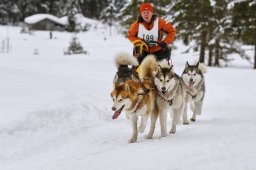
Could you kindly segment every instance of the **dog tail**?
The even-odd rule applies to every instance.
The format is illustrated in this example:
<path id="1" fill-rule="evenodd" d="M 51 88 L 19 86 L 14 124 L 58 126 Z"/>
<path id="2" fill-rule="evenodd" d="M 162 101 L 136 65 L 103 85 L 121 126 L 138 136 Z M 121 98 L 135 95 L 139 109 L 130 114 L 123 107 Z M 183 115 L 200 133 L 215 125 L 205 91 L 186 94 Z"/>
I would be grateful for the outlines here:
<path id="1" fill-rule="evenodd" d="M 148 55 L 143 61 L 140 66 L 141 71 L 140 72 L 140 78 L 142 78 L 142 79 L 147 77 L 148 78 L 152 78 L 154 77 L 156 73 L 158 68 L 158 64 L 154 55 Z"/>
<path id="2" fill-rule="evenodd" d="M 138 63 L 137 59 L 131 56 L 126 52 L 119 52 L 115 57 L 115 64 L 118 69 L 121 65 L 126 65 L 137 66 L 138 64 Z"/>
<path id="3" fill-rule="evenodd" d="M 198 69 L 199 68 L 200 69 L 202 73 L 206 73 L 207 71 L 207 66 L 203 63 L 199 63 Z"/>

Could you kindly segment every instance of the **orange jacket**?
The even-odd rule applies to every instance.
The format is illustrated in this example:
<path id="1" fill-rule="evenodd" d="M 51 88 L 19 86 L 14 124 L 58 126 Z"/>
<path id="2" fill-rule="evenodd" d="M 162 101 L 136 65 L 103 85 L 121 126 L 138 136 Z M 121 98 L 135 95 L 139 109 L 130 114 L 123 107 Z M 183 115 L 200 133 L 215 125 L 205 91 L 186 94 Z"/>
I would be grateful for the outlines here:
<path id="1" fill-rule="evenodd" d="M 158 28 L 158 42 L 162 41 L 164 41 L 167 45 L 173 42 L 176 34 L 176 30 L 175 29 L 171 24 L 171 23 L 165 21 L 164 19 L 160 18 L 159 17 L 158 23 L 159 21 Z M 132 42 L 141 38 L 137 37 L 139 26 L 140 23 L 144 25 L 144 26 L 147 30 L 151 30 L 152 29 L 154 24 L 154 20 L 156 17 L 154 14 L 152 20 L 150 23 L 146 23 L 146 22 L 139 19 L 133 23 L 128 31 L 128 39 Z M 157 51 L 161 49 L 161 47 L 159 47 L 158 45 L 156 46 L 149 47 L 149 52 L 152 53 Z M 167 34 L 164 40 L 162 40 L 163 36 L 163 32 Z"/>

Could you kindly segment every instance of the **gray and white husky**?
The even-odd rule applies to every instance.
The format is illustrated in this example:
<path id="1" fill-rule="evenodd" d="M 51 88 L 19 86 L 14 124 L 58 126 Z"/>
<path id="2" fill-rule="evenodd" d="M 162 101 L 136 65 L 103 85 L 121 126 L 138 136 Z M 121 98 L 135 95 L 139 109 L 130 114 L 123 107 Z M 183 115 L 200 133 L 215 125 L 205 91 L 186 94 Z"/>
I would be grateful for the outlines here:
<path id="1" fill-rule="evenodd" d="M 189 120 L 194 121 L 196 120 L 196 115 L 200 115 L 202 112 L 202 107 L 205 94 L 205 86 L 204 75 L 202 74 L 206 73 L 206 66 L 203 64 L 198 62 L 198 63 L 194 65 L 190 65 L 188 64 L 190 63 L 186 62 L 184 71 L 183 72 L 181 78 L 182 76 L 182 84 L 185 91 L 185 103 L 184 112 L 182 116 L 183 118 L 183 124 L 189 124 L 189 122 L 187 118 L 187 107 L 190 103 L 190 107 L 193 113 L 193 117 Z"/>
<path id="2" fill-rule="evenodd" d="M 156 72 L 151 76 L 157 89 L 156 104 L 159 111 L 151 115 L 151 121 L 150 130 L 148 134 L 147 138 L 152 138 L 154 133 L 155 125 L 158 116 L 159 114 L 160 119 L 161 133 L 161 137 L 167 136 L 167 128 L 166 126 L 167 112 L 172 109 L 172 127 L 170 133 L 176 133 L 176 126 L 179 122 L 184 109 L 184 103 L 185 105 L 184 98 L 185 94 L 182 85 L 181 79 L 178 75 L 174 73 L 173 68 L 167 60 L 163 60 L 158 63 L 154 57 L 155 56 L 147 56 L 144 60 L 141 65 L 141 69 L 142 73 L 148 66 Z M 142 76 L 143 79 L 143 73 Z"/>

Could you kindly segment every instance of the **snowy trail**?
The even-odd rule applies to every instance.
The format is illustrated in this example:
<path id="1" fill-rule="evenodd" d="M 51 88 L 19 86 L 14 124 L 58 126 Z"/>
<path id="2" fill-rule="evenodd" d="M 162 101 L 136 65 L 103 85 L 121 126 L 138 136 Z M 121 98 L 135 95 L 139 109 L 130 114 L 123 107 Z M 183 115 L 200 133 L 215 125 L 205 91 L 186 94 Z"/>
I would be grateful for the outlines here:
<path id="1" fill-rule="evenodd" d="M 60 52 L 66 44 L 65 39 L 69 39 L 70 35 L 62 32 L 63 37 L 53 42 L 45 39 L 44 49 L 50 49 L 42 52 L 39 56 L 33 56 L 28 48 L 22 51 L 23 47 L 31 46 L 32 49 L 43 44 L 35 39 L 43 39 L 46 33 L 42 32 L 33 37 L 25 35 L 15 34 L 17 38 L 13 43 L 21 46 L 9 54 L 0 54 L 0 75 L 2 84 L 0 88 L 0 117 L 0 169 L 7 170 L 41 170 L 58 170 L 111 169 L 115 170 L 124 169 L 143 169 L 176 170 L 195 169 L 204 170 L 229 169 L 236 170 L 245 169 L 252 170 L 256 169 L 255 161 L 256 147 L 256 127 L 255 110 L 256 82 L 255 71 L 250 69 L 226 68 L 209 68 L 206 76 L 206 95 L 202 115 L 198 117 L 197 121 L 187 126 L 178 125 L 176 134 L 159 139 L 160 133 L 159 123 L 157 123 L 154 139 L 150 140 L 143 139 L 150 128 L 147 126 L 145 133 L 139 135 L 138 142 L 131 144 L 127 142 L 131 134 L 131 128 L 123 113 L 118 120 L 112 120 L 110 92 L 112 87 L 112 79 L 115 71 L 113 60 L 115 53 L 130 48 L 130 44 L 121 37 L 113 38 L 103 43 L 100 36 L 93 44 L 85 40 L 92 37 L 93 33 L 83 34 L 82 42 L 90 47 L 88 56 L 63 56 Z M 173 59 L 175 70 L 179 75 L 182 71 L 185 61 L 192 61 L 196 58 L 177 50 L 173 54 Z M 172 122 L 168 119 L 167 127 L 169 131 Z M 21 39 L 28 36 L 26 43 Z M 54 44 L 57 50 L 51 50 Z"/>
<path id="2" fill-rule="evenodd" d="M 87 108 L 83 105 L 79 110 L 76 104 L 73 108 L 49 112 L 43 111 L 41 116 L 32 116 L 32 120 L 22 123 L 31 127 L 17 127 L 15 131 L 0 136 L 6 140 L 6 143 L 1 140 L 2 151 L 3 165 L 7 169 L 17 168 L 21 166 L 25 169 L 67 169 L 82 169 L 86 168 L 95 169 L 101 169 L 106 166 L 109 169 L 119 169 L 121 164 L 126 169 L 185 169 L 189 167 L 193 169 L 219 169 L 225 167 L 228 169 L 255 169 L 254 162 L 255 158 L 248 155 L 254 155 L 256 148 L 254 145 L 255 137 L 255 126 L 254 113 L 249 111 L 255 110 L 252 101 L 242 102 L 245 97 L 252 98 L 256 92 L 250 94 L 243 91 L 239 92 L 240 85 L 229 87 L 224 86 L 226 83 L 214 83 L 208 76 L 214 77 L 215 71 L 210 70 L 207 74 L 208 89 L 203 115 L 199 117 L 197 122 L 192 123 L 188 126 L 179 125 L 176 135 L 169 135 L 165 138 L 159 139 L 159 127 L 158 125 L 153 140 L 145 140 L 144 135 L 140 135 L 138 142 L 134 144 L 128 144 L 127 141 L 130 136 L 130 127 L 129 122 L 123 117 L 117 121 L 113 121 L 108 118 L 94 118 L 94 123 L 89 127 L 82 121 L 83 113 L 100 112 L 107 112 L 111 117 L 111 113 L 106 110 L 98 108 Z M 225 100 L 218 100 L 221 93 L 225 92 L 230 94 L 234 90 L 238 92 L 239 98 L 235 98 L 230 95 L 221 95 Z M 65 112 L 82 113 L 73 115 L 78 117 L 64 116 Z M 37 123 L 33 126 L 33 123 L 38 121 L 47 123 L 41 125 Z M 250 89 L 253 84 L 248 84 L 244 89 Z M 223 85 L 223 92 L 219 88 L 216 85 Z M 236 80 L 235 78 L 228 81 L 234 84 Z M 220 94 L 212 93 L 217 90 L 220 90 Z M 235 73 L 240 70 L 234 70 L 230 72 Z M 172 122 L 168 121 L 168 129 Z M 238 102 L 242 105 L 233 105 Z M 243 72 L 248 75 L 248 70 Z M 228 106 L 223 103 L 230 103 Z M 243 76 L 245 81 L 247 76 Z M 62 118 L 63 120 L 54 120 Z"/>

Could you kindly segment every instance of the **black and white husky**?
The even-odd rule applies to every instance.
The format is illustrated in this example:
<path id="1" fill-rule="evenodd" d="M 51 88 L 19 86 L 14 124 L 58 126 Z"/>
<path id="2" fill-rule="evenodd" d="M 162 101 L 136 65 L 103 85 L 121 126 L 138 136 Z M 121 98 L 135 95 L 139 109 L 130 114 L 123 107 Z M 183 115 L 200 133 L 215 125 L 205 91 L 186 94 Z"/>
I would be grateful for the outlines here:
<path id="1" fill-rule="evenodd" d="M 205 86 L 204 75 L 202 74 L 206 73 L 206 66 L 203 64 L 198 62 L 198 63 L 194 65 L 190 65 L 188 64 L 190 63 L 186 62 L 184 71 L 183 72 L 181 77 L 182 79 L 182 84 L 185 91 L 185 103 L 184 112 L 182 116 L 183 118 L 183 124 L 189 124 L 189 122 L 187 118 L 187 107 L 190 103 L 190 107 L 193 113 L 193 117 L 189 120 L 194 121 L 196 120 L 196 115 L 200 115 L 202 112 L 202 107 L 205 94 Z"/>
<path id="2" fill-rule="evenodd" d="M 115 56 L 115 60 L 114 60 L 117 70 L 117 71 L 113 80 L 113 84 L 118 83 L 118 84 L 126 82 L 126 81 L 134 79 L 139 81 L 139 77 L 134 68 L 134 67 L 138 66 L 139 63 L 138 63 L 137 59 L 129 55 L 128 53 L 124 52 L 120 52 Z"/>

